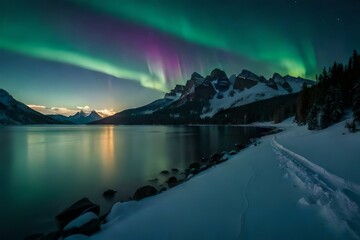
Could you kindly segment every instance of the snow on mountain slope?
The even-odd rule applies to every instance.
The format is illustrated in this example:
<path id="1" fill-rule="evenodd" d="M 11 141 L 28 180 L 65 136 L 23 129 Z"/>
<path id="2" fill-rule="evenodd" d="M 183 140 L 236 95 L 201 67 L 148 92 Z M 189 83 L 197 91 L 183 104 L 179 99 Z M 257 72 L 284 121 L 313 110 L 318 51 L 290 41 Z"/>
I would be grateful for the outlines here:
<path id="1" fill-rule="evenodd" d="M 250 72 L 246 70 L 246 75 L 243 70 L 242 76 L 250 76 L 252 80 L 258 83 L 250 88 L 245 87 L 243 91 L 234 90 L 233 86 L 231 87 L 219 97 L 219 95 L 214 96 L 213 98 L 209 100 L 209 106 L 204 107 L 201 117 L 203 118 L 207 117 L 211 117 L 215 114 L 221 110 L 240 106 L 248 104 L 257 101 L 271 98 L 276 96 L 285 95 L 291 93 L 299 92 L 301 89 L 305 80 L 300 78 L 282 78 L 279 74 L 275 75 L 277 84 L 284 84 L 286 81 L 290 86 L 292 90 L 290 93 L 287 89 L 279 85 L 277 90 L 266 85 L 266 82 L 259 82 L 260 77 L 258 77 L 254 74 L 250 74 Z"/>
<path id="2" fill-rule="evenodd" d="M 359 239 L 359 196 L 357 191 L 352 191 L 350 187 L 346 188 L 346 181 L 342 184 L 334 184 L 315 169 L 327 169 L 318 163 L 313 170 L 302 164 L 301 158 L 305 155 L 307 160 L 319 163 L 317 158 L 327 152 L 332 155 L 339 168 L 345 165 L 347 169 L 354 168 L 353 158 L 344 158 L 344 156 L 359 156 L 359 150 L 351 143 L 360 141 L 360 133 L 342 135 L 344 128 L 344 122 L 319 132 L 312 132 L 303 127 L 294 126 L 288 123 L 277 125 L 287 129 L 277 135 L 275 146 L 273 136 L 263 137 L 258 143 L 232 157 L 228 161 L 195 176 L 188 181 L 161 194 L 138 202 L 134 201 L 115 204 L 108 218 L 108 223 L 102 226 L 102 231 L 88 238 L 93 240 L 114 239 L 275 239 Z M 318 141 L 323 143 L 314 151 L 313 144 Z M 346 145 L 351 147 L 346 147 L 347 153 L 338 150 Z M 339 171 L 334 170 L 331 176 L 338 176 Z M 287 140 L 293 143 L 290 148 Z M 328 161 L 325 156 L 322 161 Z M 352 182 L 356 180 L 353 175 Z M 284 149 L 279 149 L 280 144 Z"/>
<path id="3" fill-rule="evenodd" d="M 300 91 L 304 83 L 312 85 L 314 82 L 300 78 L 296 78 L 288 76 L 283 77 L 278 74 L 274 74 L 273 78 L 266 80 L 263 76 L 259 76 L 247 70 L 243 70 L 238 76 L 232 75 L 229 79 L 224 71 L 218 69 L 214 69 L 211 74 L 204 77 L 195 72 L 191 76 L 184 86 L 178 85 L 168 93 L 166 93 L 163 99 L 159 99 L 142 107 L 126 110 L 97 122 L 94 124 L 141 124 L 152 123 L 170 124 L 168 123 L 184 124 L 192 122 L 196 122 L 207 117 L 212 117 L 218 112 L 222 110 L 237 107 L 258 101 L 272 98 L 277 96 L 295 93 Z"/>

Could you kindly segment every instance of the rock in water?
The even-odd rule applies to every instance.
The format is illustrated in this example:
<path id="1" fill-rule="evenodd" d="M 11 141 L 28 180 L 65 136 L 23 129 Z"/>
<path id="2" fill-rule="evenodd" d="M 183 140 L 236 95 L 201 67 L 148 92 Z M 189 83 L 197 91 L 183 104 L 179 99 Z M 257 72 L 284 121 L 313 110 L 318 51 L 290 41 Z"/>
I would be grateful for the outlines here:
<path id="1" fill-rule="evenodd" d="M 191 163 L 189 167 L 189 169 L 199 169 L 201 166 L 201 164 L 196 162 L 192 163 Z"/>
<path id="2" fill-rule="evenodd" d="M 117 191 L 115 191 L 111 189 L 108 190 L 107 190 L 103 193 L 103 197 L 105 197 L 107 199 L 112 199 Z"/>
<path id="3" fill-rule="evenodd" d="M 171 188 L 179 184 L 181 182 L 178 182 L 178 180 L 175 176 L 171 176 L 173 177 L 170 177 L 167 181 L 169 187 Z"/>
<path id="4" fill-rule="evenodd" d="M 144 186 L 136 190 L 136 191 L 133 198 L 138 201 L 147 197 L 149 197 L 157 194 L 157 190 L 153 187 L 148 185 L 146 186 Z"/>
<path id="5" fill-rule="evenodd" d="M 99 215 L 100 210 L 99 206 L 93 203 L 87 198 L 83 198 L 76 202 L 68 208 L 56 216 L 56 218 L 61 228 L 65 227 L 68 223 L 81 215 L 87 212 L 92 212 L 96 214 L 97 215 Z"/>

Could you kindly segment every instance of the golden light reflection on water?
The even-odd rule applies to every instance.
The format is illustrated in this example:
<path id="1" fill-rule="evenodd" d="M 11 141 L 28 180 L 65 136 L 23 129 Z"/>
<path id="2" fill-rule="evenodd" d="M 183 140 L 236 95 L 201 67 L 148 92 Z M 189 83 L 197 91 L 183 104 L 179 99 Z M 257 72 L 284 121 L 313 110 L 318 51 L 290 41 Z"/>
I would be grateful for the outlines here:
<path id="1" fill-rule="evenodd" d="M 101 163 L 102 167 L 103 175 L 107 180 L 112 178 L 113 175 L 115 171 L 115 167 L 114 146 L 114 126 L 105 126 L 102 132 L 101 131 L 100 144 Z"/>

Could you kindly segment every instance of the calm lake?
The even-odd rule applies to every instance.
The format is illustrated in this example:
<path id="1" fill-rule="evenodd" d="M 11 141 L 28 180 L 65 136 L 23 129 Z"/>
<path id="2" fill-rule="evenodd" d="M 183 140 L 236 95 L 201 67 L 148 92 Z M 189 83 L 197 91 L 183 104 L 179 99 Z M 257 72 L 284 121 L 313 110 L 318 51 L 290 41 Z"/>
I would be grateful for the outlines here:
<path id="1" fill-rule="evenodd" d="M 258 136 L 267 129 L 223 126 L 18 126 L 16 127 L 0 127 L 0 239 L 21 239 L 32 233 L 50 231 L 56 229 L 55 215 L 76 201 L 85 196 L 101 206 L 101 214 L 108 212 L 115 201 L 125 200 L 132 196 L 136 189 L 144 185 L 155 185 L 163 184 L 168 177 L 174 175 L 162 176 L 161 171 L 176 168 L 181 171 L 187 168 L 192 162 L 200 162 L 203 157 L 207 157 L 216 152 L 233 150 L 235 144 Z M 108 189 L 113 189 L 118 191 L 114 199 L 110 201 L 102 197 L 102 193 Z M 155 178 L 160 179 L 156 183 L 148 181 Z"/>

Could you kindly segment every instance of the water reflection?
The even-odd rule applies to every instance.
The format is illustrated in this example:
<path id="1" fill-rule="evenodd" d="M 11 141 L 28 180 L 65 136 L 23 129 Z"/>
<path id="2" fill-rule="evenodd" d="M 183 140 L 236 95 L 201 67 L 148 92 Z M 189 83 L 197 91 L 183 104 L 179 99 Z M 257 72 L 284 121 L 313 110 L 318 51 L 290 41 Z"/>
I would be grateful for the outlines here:
<path id="1" fill-rule="evenodd" d="M 114 126 L 105 126 L 102 131 L 101 134 L 99 148 L 100 146 L 100 151 L 101 157 L 100 157 L 102 165 L 102 169 L 103 173 L 102 174 L 107 181 L 113 178 L 113 176 L 115 172 L 115 167 L 114 169 L 115 164 L 114 149 Z M 121 143 L 121 135 L 117 137 L 117 141 Z"/>

